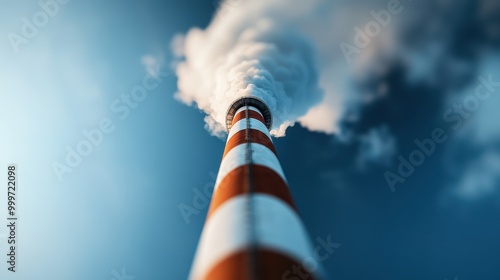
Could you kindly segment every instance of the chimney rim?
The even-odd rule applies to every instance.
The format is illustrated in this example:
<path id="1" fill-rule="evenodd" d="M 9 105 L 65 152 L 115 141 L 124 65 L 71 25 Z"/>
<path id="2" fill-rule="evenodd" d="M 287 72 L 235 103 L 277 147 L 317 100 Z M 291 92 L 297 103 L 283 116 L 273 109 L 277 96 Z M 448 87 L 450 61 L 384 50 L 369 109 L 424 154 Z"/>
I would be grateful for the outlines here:
<path id="1" fill-rule="evenodd" d="M 245 96 L 239 98 L 232 102 L 227 111 L 226 116 L 226 129 L 228 133 L 232 126 L 232 122 L 234 117 L 237 110 L 244 106 L 252 106 L 257 108 L 263 116 L 266 123 L 265 122 L 266 127 L 270 130 L 272 126 L 272 116 L 271 112 L 268 107 L 263 100 L 257 97 L 251 96 Z"/>

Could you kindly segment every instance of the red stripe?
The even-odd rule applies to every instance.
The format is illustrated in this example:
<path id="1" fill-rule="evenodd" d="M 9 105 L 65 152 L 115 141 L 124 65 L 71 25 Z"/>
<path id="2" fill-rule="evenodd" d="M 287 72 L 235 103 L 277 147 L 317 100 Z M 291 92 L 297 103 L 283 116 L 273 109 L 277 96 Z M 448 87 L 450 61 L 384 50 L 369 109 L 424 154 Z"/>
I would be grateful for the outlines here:
<path id="1" fill-rule="evenodd" d="M 202 280 L 263 280 L 302 279 L 315 280 L 316 278 L 312 272 L 308 271 L 297 261 L 285 255 L 268 249 L 258 248 L 253 254 L 248 250 L 237 252 L 225 258 L 212 268 Z"/>
<path id="2" fill-rule="evenodd" d="M 248 109 L 249 114 L 249 118 L 253 118 L 258 120 L 262 122 L 264 125 L 266 124 L 264 119 L 261 114 L 251 109 Z M 232 125 L 236 124 L 239 121 L 246 118 L 246 110 L 244 110 L 240 112 L 233 118 Z"/>
<path id="3" fill-rule="evenodd" d="M 236 196 L 249 193 L 250 187 L 249 189 L 250 168 L 251 168 L 253 192 L 251 193 L 261 193 L 271 195 L 281 200 L 294 209 L 296 209 L 287 185 L 280 175 L 270 168 L 264 166 L 251 164 L 239 167 L 230 172 L 219 184 L 213 195 L 207 217 L 207 221 L 216 210 L 220 206 L 227 201 Z"/>
<path id="4" fill-rule="evenodd" d="M 270 149 L 276 156 L 277 154 L 273 144 L 268 136 L 264 133 L 259 130 L 253 129 L 248 130 L 250 141 L 247 141 L 247 130 L 245 129 L 236 133 L 227 141 L 223 156 L 223 159 L 227 153 L 235 147 L 241 144 L 248 143 L 246 142 L 257 143 L 263 145 Z"/>

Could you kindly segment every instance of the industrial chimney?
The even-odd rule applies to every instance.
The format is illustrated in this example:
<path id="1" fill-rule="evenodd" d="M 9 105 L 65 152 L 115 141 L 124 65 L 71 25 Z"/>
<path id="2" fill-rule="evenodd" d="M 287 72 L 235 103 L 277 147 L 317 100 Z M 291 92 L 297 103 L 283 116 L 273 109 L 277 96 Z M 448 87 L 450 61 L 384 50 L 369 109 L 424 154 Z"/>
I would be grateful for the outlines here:
<path id="1" fill-rule="evenodd" d="M 312 251 L 306 231 L 298 215 L 287 186 L 287 182 L 276 153 L 269 131 L 272 124 L 271 112 L 263 101 L 254 97 L 244 97 L 233 102 L 227 113 L 226 125 L 229 133 L 209 210 L 190 275 L 190 280 L 265 280 L 298 279 L 286 277 L 293 270 L 304 279 L 318 279 L 317 275 L 302 265 L 305 259 L 311 260 Z M 317 264 L 307 267 L 317 267 Z"/>

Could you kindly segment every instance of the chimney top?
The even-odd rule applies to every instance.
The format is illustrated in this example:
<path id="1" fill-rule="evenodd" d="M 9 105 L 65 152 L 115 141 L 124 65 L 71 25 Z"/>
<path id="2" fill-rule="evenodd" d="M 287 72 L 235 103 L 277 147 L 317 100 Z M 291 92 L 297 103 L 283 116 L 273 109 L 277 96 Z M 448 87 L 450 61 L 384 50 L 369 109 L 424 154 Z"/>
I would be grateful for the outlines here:
<path id="1" fill-rule="evenodd" d="M 244 106 L 252 106 L 258 109 L 263 116 L 265 120 L 265 124 L 268 129 L 271 129 L 272 123 L 272 116 L 270 111 L 267 105 L 260 99 L 256 97 L 250 96 L 246 96 L 238 99 L 233 102 L 229 108 L 226 115 L 226 127 L 228 132 L 231 128 L 233 119 L 237 110 Z"/>

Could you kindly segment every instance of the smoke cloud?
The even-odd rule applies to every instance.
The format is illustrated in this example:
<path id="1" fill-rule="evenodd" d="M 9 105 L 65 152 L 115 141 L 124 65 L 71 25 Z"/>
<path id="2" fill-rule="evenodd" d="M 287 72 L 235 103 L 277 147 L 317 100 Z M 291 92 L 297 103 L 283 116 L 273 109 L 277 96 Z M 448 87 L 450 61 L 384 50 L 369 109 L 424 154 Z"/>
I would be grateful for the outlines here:
<path id="1" fill-rule="evenodd" d="M 225 114 L 231 102 L 240 97 L 251 95 L 263 99 L 268 105 L 273 113 L 274 122 L 271 133 L 276 136 L 284 136 L 287 127 L 292 126 L 297 122 L 310 130 L 331 133 L 337 132 L 340 118 L 344 113 L 344 103 L 356 99 L 349 88 L 349 83 L 360 61 L 364 63 L 383 43 L 392 42 L 387 38 L 393 29 L 386 27 L 367 42 L 368 46 L 347 56 L 346 51 L 339 48 L 340 44 L 356 39 L 356 24 L 361 23 L 374 5 L 383 9 L 387 4 L 383 1 L 374 2 L 358 1 L 347 2 L 320 0 L 303 1 L 297 0 L 233 0 L 221 2 L 219 10 L 208 27 L 204 29 L 194 28 L 184 35 L 179 35 L 172 41 L 173 53 L 179 60 L 175 67 L 179 79 L 178 84 L 179 91 L 176 96 L 181 101 L 190 105 L 194 104 L 206 113 L 207 128 L 215 135 L 223 134 L 225 127 Z"/>
<path id="2" fill-rule="evenodd" d="M 397 154 L 413 149 L 413 140 L 421 138 L 434 128 L 443 126 L 443 113 L 460 96 L 474 87 L 478 75 L 492 75 L 500 78 L 500 66 L 484 67 L 500 54 L 500 2 L 495 0 L 430 1 L 390 0 L 309 0 L 233 0 L 221 2 L 219 11 L 206 29 L 195 28 L 173 39 L 173 53 L 178 58 L 175 67 L 179 80 L 177 98 L 186 104 L 195 105 L 206 113 L 207 128 L 215 135 L 223 135 L 226 110 L 232 101 L 244 95 L 254 95 L 264 100 L 272 109 L 274 120 L 272 135 L 283 136 L 287 128 L 297 123 L 310 130 L 336 135 L 336 143 L 357 151 L 355 166 L 367 167 L 375 163 L 387 167 Z M 478 145 L 465 130 L 456 133 L 447 150 L 464 149 L 463 144 L 470 148 L 468 157 L 471 161 L 487 158 L 489 163 L 499 155 L 496 123 L 489 125 L 498 116 L 495 109 L 490 117 L 481 117 L 490 111 L 484 109 L 472 119 L 477 134 L 492 143 L 484 153 L 478 153 Z M 456 171 L 448 175 L 458 181 L 467 180 L 458 174 L 477 174 L 466 161 L 459 167 L 443 166 Z"/>
<path id="3" fill-rule="evenodd" d="M 287 127 L 297 122 L 310 130 L 328 133 L 340 132 L 341 122 L 357 120 L 363 108 L 381 99 L 387 99 L 391 89 L 383 76 L 396 66 L 405 68 L 405 83 L 410 83 L 431 85 L 439 81 L 440 91 L 455 90 L 471 79 L 475 72 L 475 59 L 481 47 L 498 42 L 498 20 L 494 20 L 499 7 L 489 0 L 451 2 L 378 0 L 374 1 L 359 0 L 349 1 L 315 0 L 308 1 L 292 0 L 228 0 L 220 3 L 218 12 L 206 29 L 193 28 L 184 35 L 178 35 L 173 41 L 173 53 L 178 59 L 175 67 L 179 80 L 177 98 L 186 104 L 195 105 L 206 113 L 207 128 L 215 135 L 223 134 L 225 116 L 229 103 L 242 96 L 252 95 L 263 99 L 272 109 L 274 120 L 272 132 L 275 136 L 283 136 Z"/>
<path id="4" fill-rule="evenodd" d="M 206 121 L 208 129 L 217 136 L 224 132 L 226 112 L 232 102 L 242 96 L 254 96 L 263 100 L 270 108 L 273 113 L 273 125 L 271 133 L 276 136 L 284 135 L 286 128 L 292 125 L 312 107 L 321 101 L 323 94 L 319 87 L 317 67 L 315 61 L 315 52 L 309 39 L 304 37 L 295 26 L 302 13 L 297 14 L 281 8 L 291 5 L 286 1 L 230 1 L 223 5 L 209 26 L 204 30 L 193 28 L 185 36 L 174 38 L 174 53 L 185 58 L 175 67 L 179 78 L 177 98 L 187 104 L 195 104 L 207 114 Z M 306 11 L 315 5 L 297 2 L 297 8 Z"/>

